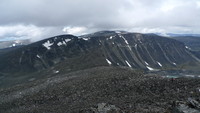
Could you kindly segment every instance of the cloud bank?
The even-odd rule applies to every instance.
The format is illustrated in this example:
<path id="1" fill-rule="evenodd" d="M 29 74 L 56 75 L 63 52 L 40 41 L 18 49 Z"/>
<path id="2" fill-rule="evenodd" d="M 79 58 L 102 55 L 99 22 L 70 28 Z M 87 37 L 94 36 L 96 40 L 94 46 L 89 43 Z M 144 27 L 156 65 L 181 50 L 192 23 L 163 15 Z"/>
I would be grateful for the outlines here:
<path id="1" fill-rule="evenodd" d="M 200 1 L 198 0 L 131 0 L 55 0 L 0 0 L 0 40 L 11 38 L 29 38 L 34 41 L 49 37 L 55 35 L 67 33 L 78 35 L 85 33 L 89 33 L 101 30 L 125 30 L 134 32 L 151 33 L 149 32 L 168 33 L 200 33 Z"/>

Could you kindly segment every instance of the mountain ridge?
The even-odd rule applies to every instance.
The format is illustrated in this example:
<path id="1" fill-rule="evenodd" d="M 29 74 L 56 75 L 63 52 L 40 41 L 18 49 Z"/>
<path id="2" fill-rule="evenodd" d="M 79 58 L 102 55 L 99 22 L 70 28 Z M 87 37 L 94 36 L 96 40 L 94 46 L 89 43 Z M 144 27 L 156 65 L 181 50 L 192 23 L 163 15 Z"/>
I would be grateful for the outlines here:
<path id="1" fill-rule="evenodd" d="M 135 69 L 139 69 L 147 71 L 172 70 L 182 70 L 182 71 L 195 68 L 194 70 L 198 71 L 199 62 L 200 62 L 199 58 L 194 55 L 183 43 L 176 40 L 164 37 L 159 36 L 154 34 L 148 34 L 134 33 L 118 31 L 102 31 L 91 34 L 77 37 L 72 35 L 62 35 L 56 36 L 33 43 L 16 49 L 8 52 L 3 55 L 0 55 L 0 76 L 4 78 L 3 84 L 8 81 L 13 77 L 20 77 L 26 81 L 30 79 L 35 76 L 38 77 L 52 76 L 58 73 L 66 73 L 79 70 L 93 67 L 104 66 L 108 66 L 127 67 Z"/>

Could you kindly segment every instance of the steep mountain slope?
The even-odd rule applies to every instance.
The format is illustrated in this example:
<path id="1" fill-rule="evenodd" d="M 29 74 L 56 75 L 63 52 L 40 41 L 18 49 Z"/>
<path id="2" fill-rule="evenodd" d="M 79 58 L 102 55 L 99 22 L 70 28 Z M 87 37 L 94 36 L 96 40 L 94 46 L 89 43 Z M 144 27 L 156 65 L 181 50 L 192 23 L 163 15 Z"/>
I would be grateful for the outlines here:
<path id="1" fill-rule="evenodd" d="M 162 37 L 156 35 L 148 34 L 131 33 L 121 32 L 123 33 L 118 33 L 107 35 L 102 35 L 91 37 L 92 39 L 95 38 L 99 43 L 104 51 L 105 54 L 107 59 L 114 65 L 127 66 L 135 68 L 141 68 L 145 69 L 146 68 L 152 71 L 154 67 L 159 69 L 165 67 L 171 67 L 183 64 L 188 62 L 192 63 L 199 62 L 199 60 L 194 56 L 190 53 L 183 43 L 168 38 Z"/>
<path id="2" fill-rule="evenodd" d="M 52 76 L 58 73 L 66 73 L 78 70 L 101 66 L 123 66 L 130 67 L 136 69 L 141 69 L 153 71 L 159 70 L 178 69 L 186 69 L 189 67 L 194 67 L 198 68 L 199 64 L 199 59 L 188 50 L 183 43 L 182 43 L 173 39 L 171 39 L 151 34 L 130 33 L 122 31 L 104 31 L 78 37 L 70 35 L 62 35 L 54 37 L 30 44 L 10 51 L 0 56 L 0 81 L 1 86 L 11 80 L 13 84 L 17 81 L 27 81 L 33 78 L 37 78 L 48 76 Z"/>

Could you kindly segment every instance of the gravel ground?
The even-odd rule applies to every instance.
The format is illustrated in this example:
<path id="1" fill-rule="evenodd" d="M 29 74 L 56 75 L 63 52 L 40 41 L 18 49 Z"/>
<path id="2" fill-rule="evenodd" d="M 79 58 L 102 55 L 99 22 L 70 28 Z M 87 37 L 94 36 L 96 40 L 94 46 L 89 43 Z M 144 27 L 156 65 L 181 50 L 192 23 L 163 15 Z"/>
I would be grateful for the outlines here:
<path id="1" fill-rule="evenodd" d="M 154 74 L 145 74 L 141 72 L 127 68 L 107 67 L 98 67 L 96 68 L 79 71 L 63 75 L 35 81 L 29 83 L 18 85 L 14 87 L 9 88 L 0 90 L 0 113 L 79 113 L 77 112 L 88 113 L 92 112 L 99 113 L 110 112 L 117 113 L 115 112 L 136 113 L 171 113 L 174 108 L 174 103 L 177 101 L 187 101 L 189 97 L 197 100 L 200 99 L 200 79 L 194 78 L 178 78 L 174 79 L 170 78 L 164 78 L 158 75 Z"/>

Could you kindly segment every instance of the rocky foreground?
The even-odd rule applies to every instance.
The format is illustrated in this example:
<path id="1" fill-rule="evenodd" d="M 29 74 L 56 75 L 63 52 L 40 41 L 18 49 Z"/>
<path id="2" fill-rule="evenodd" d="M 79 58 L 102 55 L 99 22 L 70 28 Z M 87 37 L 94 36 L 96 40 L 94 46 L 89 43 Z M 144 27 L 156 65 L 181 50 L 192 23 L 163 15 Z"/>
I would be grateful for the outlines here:
<path id="1" fill-rule="evenodd" d="M 200 111 L 200 79 L 194 78 L 178 78 L 174 79 L 170 78 L 165 78 L 158 75 L 150 74 L 145 74 L 141 72 L 127 68 L 105 67 L 97 67 L 99 68 L 94 68 L 75 72 L 68 74 L 56 76 L 49 78 L 40 80 L 36 80 L 29 83 L 18 85 L 14 87 L 0 90 L 0 113 L 79 113 L 77 112 L 86 113 L 199 113 Z"/>

